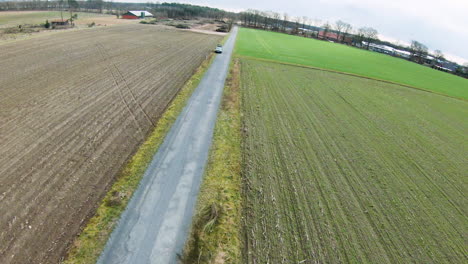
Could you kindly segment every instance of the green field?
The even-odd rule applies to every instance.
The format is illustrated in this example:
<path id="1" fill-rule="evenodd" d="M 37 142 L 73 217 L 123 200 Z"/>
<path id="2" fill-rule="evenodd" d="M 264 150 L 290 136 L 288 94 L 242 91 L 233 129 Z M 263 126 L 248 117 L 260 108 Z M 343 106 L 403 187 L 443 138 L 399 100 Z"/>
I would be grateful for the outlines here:
<path id="1" fill-rule="evenodd" d="M 468 145 L 466 140 L 468 108 L 465 101 L 392 84 L 341 74 L 243 58 L 241 62 L 241 83 L 244 132 L 243 153 L 244 200 L 243 263 L 467 263 L 468 202 L 467 197 Z M 244 54 L 253 46 L 244 47 L 245 34 L 258 34 L 253 31 L 243 29 L 238 44 L 238 51 Z M 359 52 L 341 46 L 300 39 L 313 45 Z M 259 56 L 267 58 L 269 53 L 258 52 Z M 275 38 L 282 35 L 270 34 Z"/>
<path id="2" fill-rule="evenodd" d="M 468 100 L 468 80 L 457 76 L 442 72 L 401 59 L 390 56 L 333 43 L 272 32 L 242 28 L 239 33 L 236 51 L 238 55 L 254 57 L 288 63 L 304 65 L 355 74 L 378 79 L 386 80 L 436 92 Z"/>
<path id="3" fill-rule="evenodd" d="M 0 12 L 0 28 L 7 27 L 16 26 L 20 24 L 37 24 L 44 23 L 46 19 L 50 20 L 55 19 L 60 19 L 61 17 L 60 11 L 26 11 L 16 12 Z M 101 14 L 80 12 L 77 12 L 78 16 L 78 19 L 84 18 L 99 17 L 113 17 L 113 16 Z M 63 18 L 69 18 L 69 14 L 67 11 L 63 11 Z"/>

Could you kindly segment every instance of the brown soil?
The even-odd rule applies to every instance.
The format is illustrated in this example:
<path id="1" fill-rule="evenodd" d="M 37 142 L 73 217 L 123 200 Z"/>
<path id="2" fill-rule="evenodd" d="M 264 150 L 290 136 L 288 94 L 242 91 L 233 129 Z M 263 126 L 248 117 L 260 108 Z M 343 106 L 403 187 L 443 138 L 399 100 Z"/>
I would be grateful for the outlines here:
<path id="1" fill-rule="evenodd" d="M 195 24 L 191 27 L 190 31 L 208 34 L 212 34 L 216 35 L 223 36 L 227 35 L 227 33 L 221 32 L 217 32 L 216 29 L 222 24 L 216 23 L 212 23 L 214 24 L 209 23 L 208 24 L 204 24 L 200 25 Z"/>
<path id="2" fill-rule="evenodd" d="M 0 192 L 0 263 L 58 263 L 86 219 L 90 216 L 123 165 L 142 142 L 170 101 L 221 38 L 214 36 L 185 32 L 152 25 L 123 25 L 114 27 L 104 27 L 91 30 L 71 31 L 2 45 L 0 72 Z"/>

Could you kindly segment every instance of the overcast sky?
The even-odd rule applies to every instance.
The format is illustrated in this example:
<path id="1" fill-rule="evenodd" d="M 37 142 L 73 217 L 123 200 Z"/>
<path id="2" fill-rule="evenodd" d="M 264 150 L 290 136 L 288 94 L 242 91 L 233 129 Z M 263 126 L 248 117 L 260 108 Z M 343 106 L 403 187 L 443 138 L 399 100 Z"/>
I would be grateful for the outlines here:
<path id="1" fill-rule="evenodd" d="M 323 22 L 328 21 L 332 23 L 339 19 L 349 23 L 355 27 L 370 26 L 379 30 L 380 38 L 409 44 L 411 40 L 417 40 L 425 44 L 432 50 L 441 49 L 447 58 L 455 60 L 460 63 L 468 62 L 468 0 L 268 0 L 264 1 L 254 0 L 165 0 L 169 2 L 188 3 L 216 7 L 232 11 L 240 11 L 248 9 L 256 9 L 264 11 L 286 12 L 291 16 L 306 16 L 312 19 L 319 19 Z"/>

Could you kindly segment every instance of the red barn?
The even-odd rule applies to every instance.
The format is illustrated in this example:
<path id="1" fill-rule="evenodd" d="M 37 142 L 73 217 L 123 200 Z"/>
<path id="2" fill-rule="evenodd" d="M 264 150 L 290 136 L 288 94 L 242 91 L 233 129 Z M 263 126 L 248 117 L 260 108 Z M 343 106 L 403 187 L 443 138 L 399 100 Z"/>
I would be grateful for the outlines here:
<path id="1" fill-rule="evenodd" d="M 149 17 L 154 17 L 152 16 L 154 15 L 147 11 L 129 11 L 122 15 L 122 19 L 137 19 Z"/>
<path id="2" fill-rule="evenodd" d="M 326 36 L 324 31 L 320 31 L 318 35 L 319 40 L 320 39 L 323 39 L 335 41 L 338 41 L 338 34 L 333 32 L 326 32 Z M 342 34 L 339 36 L 341 41 L 342 41 L 349 44 L 352 42 L 352 38 L 348 37 L 349 36 L 343 37 L 344 33 L 340 33 Z"/>

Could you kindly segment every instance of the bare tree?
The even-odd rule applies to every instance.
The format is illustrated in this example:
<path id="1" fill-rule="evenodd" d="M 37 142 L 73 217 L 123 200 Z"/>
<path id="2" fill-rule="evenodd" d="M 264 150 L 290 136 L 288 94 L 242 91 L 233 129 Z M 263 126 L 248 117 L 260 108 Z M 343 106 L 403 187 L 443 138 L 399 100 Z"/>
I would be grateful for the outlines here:
<path id="1" fill-rule="evenodd" d="M 369 27 L 363 27 L 365 28 L 360 28 L 359 30 L 363 35 L 367 42 L 367 46 L 366 49 L 369 50 L 369 48 L 370 44 L 376 40 L 378 35 L 378 31 L 376 29 Z"/>
<path id="2" fill-rule="evenodd" d="M 299 17 L 295 17 L 293 18 L 294 26 L 293 31 L 291 33 L 295 35 L 298 35 L 299 33 L 299 29 L 301 21 L 301 18 Z"/>
<path id="3" fill-rule="evenodd" d="M 352 28 L 351 24 L 347 23 L 345 23 L 343 30 L 343 36 L 342 41 L 345 41 L 346 37 L 351 33 L 352 29 Z"/>
<path id="4" fill-rule="evenodd" d="M 312 21 L 312 25 L 316 27 L 319 27 L 322 23 L 323 22 L 319 19 L 313 19 Z"/>
<path id="5" fill-rule="evenodd" d="M 309 20 L 307 16 L 302 16 L 302 33 L 305 37 L 306 33 L 306 24 L 308 24 L 308 20 Z"/>
<path id="6" fill-rule="evenodd" d="M 60 11 L 61 17 L 61 21 L 63 21 L 63 10 L 64 0 L 59 0 Z"/>
<path id="7" fill-rule="evenodd" d="M 265 12 L 261 12 L 260 14 L 263 18 L 263 29 L 266 30 L 268 29 L 270 19 L 271 15 L 271 12 L 267 11 Z"/>
<path id="8" fill-rule="evenodd" d="M 311 19 L 310 21 L 311 25 L 315 27 L 316 28 L 318 28 L 322 25 L 322 21 L 319 19 Z M 312 34 L 310 35 L 315 37 L 318 38 L 319 31 L 315 31 L 315 30 L 314 28 L 314 32 L 310 33 Z"/>
<path id="9" fill-rule="evenodd" d="M 434 55 L 433 53 L 435 59 L 440 60 L 445 60 L 444 55 L 442 51 L 437 49 L 437 50 L 434 51 Z"/>
<path id="10" fill-rule="evenodd" d="M 67 0 L 69 10 L 70 14 L 70 22 L 73 26 L 74 25 L 73 22 L 76 18 L 77 20 L 77 16 L 76 13 L 74 17 L 73 13 L 73 9 L 75 9 L 79 7 L 79 5 L 77 1 L 75 0 Z"/>
<path id="11" fill-rule="evenodd" d="M 282 25 L 283 23 L 282 27 L 283 29 L 282 31 L 286 32 L 287 25 L 289 18 L 288 14 L 286 13 L 284 13 L 283 16 L 283 21 Z"/>
<path id="12" fill-rule="evenodd" d="M 331 29 L 331 25 L 327 22 L 322 26 L 323 30 L 323 36 L 322 34 L 323 39 L 327 39 L 327 35 L 328 33 Z"/>
<path id="13" fill-rule="evenodd" d="M 424 58 L 427 54 L 428 50 L 427 46 L 417 41 L 413 40 L 412 40 L 410 48 L 411 55 L 411 59 L 421 64 L 424 62 Z"/>
<path id="14" fill-rule="evenodd" d="M 279 31 L 281 26 L 280 22 L 281 18 L 281 15 L 279 13 L 275 12 L 273 12 L 272 15 L 272 17 L 274 21 L 274 25 L 272 29 L 272 30 L 277 31 Z"/>
<path id="15" fill-rule="evenodd" d="M 340 20 L 339 20 L 335 22 L 334 28 L 337 32 L 337 39 L 339 43 L 340 41 L 340 37 L 343 30 L 346 24 L 346 23 Z"/>

